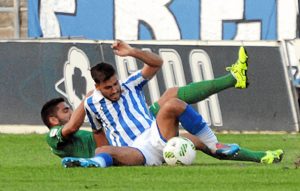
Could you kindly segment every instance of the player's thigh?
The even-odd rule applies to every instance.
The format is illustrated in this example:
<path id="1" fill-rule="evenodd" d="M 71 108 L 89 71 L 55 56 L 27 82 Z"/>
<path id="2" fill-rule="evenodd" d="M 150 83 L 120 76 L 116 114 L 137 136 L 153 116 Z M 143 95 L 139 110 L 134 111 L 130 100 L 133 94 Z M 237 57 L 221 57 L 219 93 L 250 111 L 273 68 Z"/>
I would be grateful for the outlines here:
<path id="1" fill-rule="evenodd" d="M 174 99 L 171 99 L 167 102 L 161 107 L 159 112 L 156 117 L 157 124 L 160 132 L 163 137 L 167 140 L 168 140 L 173 137 L 178 135 L 178 119 L 180 115 L 184 112 L 187 105 L 186 103 L 176 98 L 172 98 Z"/>

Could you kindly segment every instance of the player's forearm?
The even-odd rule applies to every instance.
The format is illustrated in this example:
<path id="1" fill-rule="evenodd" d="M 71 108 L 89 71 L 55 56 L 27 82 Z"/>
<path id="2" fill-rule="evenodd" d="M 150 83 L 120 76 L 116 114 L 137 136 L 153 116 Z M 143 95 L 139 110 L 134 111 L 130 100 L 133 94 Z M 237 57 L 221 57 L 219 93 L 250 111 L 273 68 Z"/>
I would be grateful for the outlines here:
<path id="1" fill-rule="evenodd" d="M 77 108 L 76 108 L 71 117 L 70 122 L 72 122 L 74 127 L 78 130 L 83 123 L 84 122 L 85 114 L 84 106 L 84 102 L 83 100 Z"/>
<path id="2" fill-rule="evenodd" d="M 72 114 L 69 122 L 73 124 L 72 125 L 74 132 L 78 130 L 80 128 L 84 121 L 86 113 L 85 112 L 84 103 L 86 98 L 90 96 L 93 92 L 93 90 L 91 91 L 89 91 L 85 97 L 81 102 L 79 106 L 76 108 Z"/>
<path id="3" fill-rule="evenodd" d="M 75 110 L 72 114 L 70 119 L 64 126 L 62 130 L 62 136 L 65 138 L 67 138 L 74 133 L 80 128 L 84 121 L 85 115 L 84 104 L 83 100 L 78 107 Z"/>

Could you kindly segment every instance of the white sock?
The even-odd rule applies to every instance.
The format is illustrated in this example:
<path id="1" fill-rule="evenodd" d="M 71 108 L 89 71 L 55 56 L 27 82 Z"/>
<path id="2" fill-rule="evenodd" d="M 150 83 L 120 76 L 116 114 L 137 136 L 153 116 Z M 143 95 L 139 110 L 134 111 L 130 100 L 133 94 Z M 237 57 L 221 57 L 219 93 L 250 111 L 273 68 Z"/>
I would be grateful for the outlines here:
<path id="1" fill-rule="evenodd" d="M 92 158 L 89 159 L 97 163 L 97 165 L 98 163 L 100 167 L 106 167 L 106 163 L 104 159 L 100 156 L 96 156 Z"/>
<path id="2" fill-rule="evenodd" d="M 216 145 L 218 142 L 217 138 L 212 130 L 207 126 L 205 126 L 200 132 L 196 134 L 197 138 L 198 136 L 200 140 L 213 152 L 215 152 L 217 150 Z"/>

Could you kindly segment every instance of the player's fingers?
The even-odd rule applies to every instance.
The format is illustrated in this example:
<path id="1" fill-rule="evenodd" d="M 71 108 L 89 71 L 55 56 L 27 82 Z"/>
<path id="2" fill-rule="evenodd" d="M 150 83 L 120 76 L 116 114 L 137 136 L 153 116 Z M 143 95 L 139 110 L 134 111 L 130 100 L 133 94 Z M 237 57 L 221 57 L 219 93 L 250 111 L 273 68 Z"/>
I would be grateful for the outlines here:
<path id="1" fill-rule="evenodd" d="M 113 43 L 111 47 L 114 49 L 118 47 L 120 45 L 121 41 L 117 39 L 117 41 L 116 39 L 114 43 Z"/>
<path id="2" fill-rule="evenodd" d="M 113 43 L 111 46 L 111 48 L 115 49 L 117 47 L 117 43 Z"/>
<path id="3" fill-rule="evenodd" d="M 115 53 L 113 54 L 119 55 L 119 51 L 117 50 L 112 51 Z"/>

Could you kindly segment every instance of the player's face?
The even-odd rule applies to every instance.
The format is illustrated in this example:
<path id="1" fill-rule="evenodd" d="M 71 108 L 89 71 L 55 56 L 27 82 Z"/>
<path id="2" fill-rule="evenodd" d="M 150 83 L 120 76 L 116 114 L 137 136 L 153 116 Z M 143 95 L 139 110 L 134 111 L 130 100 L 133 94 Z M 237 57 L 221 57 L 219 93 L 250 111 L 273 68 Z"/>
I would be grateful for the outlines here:
<path id="1" fill-rule="evenodd" d="M 96 89 L 100 91 L 104 97 L 108 99 L 113 102 L 119 100 L 121 95 L 121 87 L 119 83 L 118 78 L 116 75 L 113 75 L 111 78 L 104 82 L 99 83 L 101 84 L 96 84 Z"/>
<path id="2" fill-rule="evenodd" d="M 69 105 L 65 102 L 62 102 L 57 105 L 58 109 L 57 113 L 56 114 L 57 120 L 58 118 L 59 124 L 57 125 L 65 125 L 70 119 L 73 111 L 72 110 Z"/>

